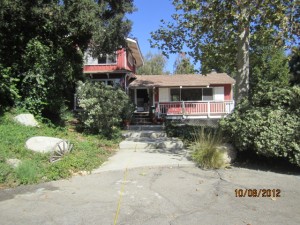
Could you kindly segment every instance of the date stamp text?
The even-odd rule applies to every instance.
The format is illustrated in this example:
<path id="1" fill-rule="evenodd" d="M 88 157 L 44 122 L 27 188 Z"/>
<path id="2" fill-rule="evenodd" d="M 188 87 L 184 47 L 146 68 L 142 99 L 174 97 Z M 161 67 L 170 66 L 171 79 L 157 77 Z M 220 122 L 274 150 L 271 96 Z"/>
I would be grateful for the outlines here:
<path id="1" fill-rule="evenodd" d="M 238 197 L 270 197 L 272 198 L 281 197 L 281 190 L 279 189 L 235 189 L 235 196 Z"/>

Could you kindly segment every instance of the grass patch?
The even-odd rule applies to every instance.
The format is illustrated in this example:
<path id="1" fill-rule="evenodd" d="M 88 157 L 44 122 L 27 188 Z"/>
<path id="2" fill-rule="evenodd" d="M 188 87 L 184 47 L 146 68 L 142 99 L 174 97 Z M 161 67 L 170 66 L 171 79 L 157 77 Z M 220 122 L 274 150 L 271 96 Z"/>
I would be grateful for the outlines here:
<path id="1" fill-rule="evenodd" d="M 0 119 L 0 187 L 10 187 L 22 184 L 30 184 L 67 178 L 80 171 L 90 171 L 100 166 L 116 148 L 119 140 L 108 140 L 98 135 L 91 135 L 78 132 L 75 128 L 74 124 L 67 121 L 65 127 L 58 127 L 51 124 L 46 124 L 40 123 L 40 127 L 28 127 L 20 125 L 13 121 L 14 114 L 10 113 L 5 113 Z M 44 154 L 30 151 L 25 148 L 25 144 L 26 140 L 34 136 L 45 136 L 56 137 L 68 140 L 74 145 L 73 151 L 69 154 L 64 156 L 62 160 L 55 163 L 49 163 L 50 154 Z M 13 168 L 6 163 L 6 159 L 19 158 L 22 162 L 17 168 Z M 75 119 L 68 117 L 69 121 Z"/>
<path id="2" fill-rule="evenodd" d="M 223 168 L 227 166 L 224 161 L 223 158 L 224 153 L 217 148 L 222 144 L 223 140 L 221 133 L 217 131 L 206 131 L 202 128 L 201 130 L 197 132 L 194 138 L 194 141 L 190 144 L 190 148 L 192 151 L 192 158 L 196 163 L 196 164 L 202 168 L 209 169 L 214 169 Z"/>
<path id="3" fill-rule="evenodd" d="M 20 184 L 31 184 L 36 183 L 39 179 L 38 174 L 39 176 L 39 169 L 36 162 L 32 160 L 24 160 L 15 170 L 16 178 L 18 179 Z"/>

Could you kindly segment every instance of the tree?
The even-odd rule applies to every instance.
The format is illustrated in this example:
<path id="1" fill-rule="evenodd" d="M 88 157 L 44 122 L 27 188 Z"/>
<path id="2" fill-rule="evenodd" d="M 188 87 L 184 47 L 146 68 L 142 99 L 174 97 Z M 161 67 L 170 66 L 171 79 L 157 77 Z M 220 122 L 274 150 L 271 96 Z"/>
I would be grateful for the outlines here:
<path id="1" fill-rule="evenodd" d="M 260 50 L 260 54 L 256 53 L 252 58 L 252 63 L 250 69 L 251 78 L 250 81 L 250 97 L 252 97 L 252 94 L 256 92 L 258 89 L 263 92 L 266 86 L 274 86 L 284 88 L 289 86 L 289 82 L 291 77 L 290 70 L 288 62 L 288 58 L 285 54 L 283 48 L 277 48 L 273 46 L 265 46 Z"/>
<path id="2" fill-rule="evenodd" d="M 178 13 L 172 15 L 174 22 L 170 22 L 162 21 L 163 25 L 156 31 L 151 33 L 152 37 L 151 46 L 158 47 L 162 50 L 163 54 L 181 52 L 185 44 L 190 50 L 189 55 L 193 57 L 195 61 L 200 61 L 206 70 L 209 64 L 220 65 L 220 68 L 226 68 L 225 63 L 229 61 L 229 64 L 233 66 L 231 62 L 235 62 L 237 97 L 237 101 L 248 96 L 249 84 L 249 54 L 252 49 L 252 45 L 250 45 L 250 35 L 253 41 L 260 39 L 261 42 L 271 42 L 278 47 L 293 44 L 297 41 L 296 36 L 299 35 L 299 26 L 300 8 L 298 0 L 264 0 L 260 1 L 244 0 L 232 0 L 228 1 L 214 0 L 199 1 L 191 0 L 173 0 L 173 4 Z"/>
<path id="3" fill-rule="evenodd" d="M 291 71 L 293 76 L 292 80 L 292 84 L 296 84 L 300 85 L 300 48 L 298 48 L 293 49 L 293 54 L 292 52 L 290 63 L 289 61 L 290 69 Z"/>
<path id="4" fill-rule="evenodd" d="M 125 18 L 125 14 L 134 11 L 133 0 L 118 1 L 108 0 L 56 0 L 52 1 L 46 0 L 6 0 L 0 2 L 0 63 L 4 69 L 11 68 L 11 77 L 18 79 L 17 86 L 20 91 L 20 103 L 26 106 L 33 105 L 38 102 L 43 106 L 43 112 L 48 114 L 59 112 L 60 107 L 64 105 L 72 102 L 76 81 L 82 79 L 83 53 L 88 47 L 92 49 L 94 56 L 100 53 L 110 53 L 122 46 L 127 46 L 124 37 L 128 36 L 131 26 L 131 22 Z M 33 89 L 29 91 L 24 88 L 25 83 L 34 83 L 34 85 L 41 81 L 45 81 L 44 88 L 35 86 L 34 87 L 41 97 L 39 101 L 36 98 Z M 32 98 L 35 102 L 32 104 L 29 102 Z M 32 108 L 37 109 L 37 105 Z"/>
<path id="5" fill-rule="evenodd" d="M 174 74 L 193 74 L 195 71 L 193 64 L 191 64 L 190 59 L 189 57 L 185 57 L 187 56 L 183 53 L 182 53 L 180 54 L 179 54 L 174 64 Z"/>
<path id="6" fill-rule="evenodd" d="M 250 71 L 251 75 L 250 84 L 250 93 L 249 98 L 242 101 L 237 106 L 233 113 L 220 122 L 220 126 L 224 133 L 236 147 L 240 151 L 247 151 L 268 157 L 277 157 L 284 158 L 297 165 L 300 166 L 300 141 L 299 137 L 300 133 L 299 106 L 300 89 L 298 86 L 290 87 L 289 83 L 290 77 L 290 69 L 288 63 L 288 58 L 285 54 L 283 49 L 277 48 L 273 46 L 264 46 L 256 50 L 256 54 L 252 57 L 252 61 Z"/>
<path id="7" fill-rule="evenodd" d="M 144 65 L 137 70 L 137 74 L 142 75 L 159 75 L 167 73 L 165 70 L 166 62 L 167 62 L 165 57 L 161 54 L 153 54 L 150 52 L 148 52 L 144 58 Z"/>

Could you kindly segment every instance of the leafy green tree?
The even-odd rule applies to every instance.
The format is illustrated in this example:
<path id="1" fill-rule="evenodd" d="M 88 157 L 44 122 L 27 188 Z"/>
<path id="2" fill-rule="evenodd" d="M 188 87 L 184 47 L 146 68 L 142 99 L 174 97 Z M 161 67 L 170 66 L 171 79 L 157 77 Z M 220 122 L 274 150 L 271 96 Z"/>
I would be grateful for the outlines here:
<path id="1" fill-rule="evenodd" d="M 0 65 L 0 112 L 4 111 L 6 107 L 6 106 L 10 106 L 13 105 L 14 101 L 19 98 L 19 93 L 17 88 L 16 85 L 18 81 L 18 79 L 12 77 L 11 74 L 11 68 L 3 68 L 1 64 Z"/>
<path id="2" fill-rule="evenodd" d="M 50 58 L 50 48 L 42 44 L 37 40 L 32 40 L 28 42 L 25 54 L 23 58 L 25 65 L 28 65 L 28 69 L 23 75 L 23 81 L 20 90 L 23 100 L 20 104 L 25 108 L 36 115 L 41 115 L 44 108 L 47 103 L 47 96 L 49 89 L 50 84 L 54 79 L 54 74 L 49 73 L 51 63 Z"/>
<path id="3" fill-rule="evenodd" d="M 161 54 L 154 54 L 150 52 L 148 52 L 144 58 L 144 65 L 141 67 L 137 69 L 137 74 L 142 75 L 157 75 L 166 74 L 165 69 L 167 61 L 165 57 Z"/>
<path id="4" fill-rule="evenodd" d="M 180 53 L 177 58 L 174 64 L 174 74 L 193 74 L 195 71 L 193 64 L 191 64 L 190 59 L 189 57 L 185 57 L 187 56 L 183 53 Z"/>
<path id="5" fill-rule="evenodd" d="M 253 56 L 250 81 L 250 95 L 249 99 L 245 99 L 239 103 L 233 113 L 221 121 L 220 125 L 224 132 L 239 151 L 248 151 L 268 157 L 275 157 L 284 158 L 297 165 L 300 166 L 300 145 L 299 138 L 300 132 L 299 104 L 300 90 L 298 86 L 290 87 L 289 83 L 290 77 L 290 72 L 288 63 L 288 59 L 285 55 L 283 49 L 278 49 L 273 46 L 260 48 L 260 54 Z"/>
<path id="6" fill-rule="evenodd" d="M 250 39 L 256 42 L 273 44 L 280 47 L 286 45 L 293 44 L 300 39 L 296 38 L 299 33 L 299 16 L 300 6 L 298 0 L 264 0 L 260 1 L 244 0 L 231 0 L 227 1 L 209 0 L 198 1 L 192 0 L 173 0 L 173 5 L 178 12 L 171 16 L 175 22 L 169 22 L 163 21 L 163 25 L 156 31 L 152 33 L 152 39 L 151 43 L 153 47 L 159 47 L 164 54 L 180 52 L 185 47 L 190 48 L 189 55 L 193 57 L 195 61 L 200 61 L 206 70 L 210 65 L 218 65 L 222 69 L 229 69 L 225 64 L 229 62 L 230 67 L 235 65 L 235 70 L 231 68 L 236 74 L 237 101 L 248 95 L 249 85 L 249 53 L 255 46 L 251 45 Z"/>
<path id="7" fill-rule="evenodd" d="M 292 80 L 292 84 L 296 84 L 300 85 L 300 50 L 299 48 L 297 49 L 293 49 L 293 51 L 290 62 L 289 63 L 291 71 L 293 76 Z"/>
<path id="8" fill-rule="evenodd" d="M 119 127 L 122 120 L 122 113 L 128 110 L 124 109 L 129 107 L 129 97 L 124 91 L 117 87 L 108 86 L 103 84 L 99 82 L 93 83 L 89 81 L 85 82 L 79 81 L 77 87 L 76 93 L 79 106 L 83 109 L 79 111 L 80 118 L 83 123 L 85 130 L 92 133 L 96 133 L 104 135 L 108 137 L 112 137 L 118 130 L 117 128 Z"/>
<path id="9" fill-rule="evenodd" d="M 257 91 L 262 91 L 263 93 L 266 86 L 274 86 L 283 88 L 288 86 L 291 77 L 290 70 L 288 62 L 288 58 L 285 54 L 283 49 L 277 48 L 273 46 L 267 46 L 261 48 L 260 53 L 256 52 L 252 57 L 252 66 L 250 69 L 251 78 L 250 76 L 250 97 L 253 97 L 253 93 L 255 95 Z"/>
<path id="10" fill-rule="evenodd" d="M 71 105 L 76 81 L 82 79 L 83 52 L 89 47 L 95 55 L 102 53 L 110 53 L 118 49 L 120 45 L 125 46 L 125 42 L 124 38 L 128 35 L 131 27 L 131 23 L 125 16 L 126 13 L 131 13 L 134 9 L 133 4 L 133 0 L 119 1 L 107 0 L 56 0 L 52 1 L 46 0 L 6 0 L 0 2 L 0 64 L 5 68 L 11 68 L 11 78 L 18 79 L 17 86 L 20 91 L 21 99 L 25 103 L 26 107 L 30 105 L 43 105 L 39 111 L 49 114 L 59 112 L 59 108 L 66 103 Z M 24 88 L 25 83 L 31 83 L 36 84 L 41 80 L 45 81 L 45 90 L 41 93 L 42 89 L 36 87 L 40 100 L 37 100 L 34 91 Z M 36 113 L 37 107 L 33 107 Z M 44 56 L 39 59 L 40 54 Z M 28 101 L 33 100 L 32 104 Z"/>

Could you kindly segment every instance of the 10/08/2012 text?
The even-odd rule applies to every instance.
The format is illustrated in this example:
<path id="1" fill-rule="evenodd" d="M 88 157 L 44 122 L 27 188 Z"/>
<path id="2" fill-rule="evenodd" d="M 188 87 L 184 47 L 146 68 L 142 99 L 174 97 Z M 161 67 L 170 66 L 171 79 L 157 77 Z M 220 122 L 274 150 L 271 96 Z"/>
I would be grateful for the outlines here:
<path id="1" fill-rule="evenodd" d="M 235 196 L 238 197 L 281 197 L 281 190 L 279 189 L 235 189 Z"/>

